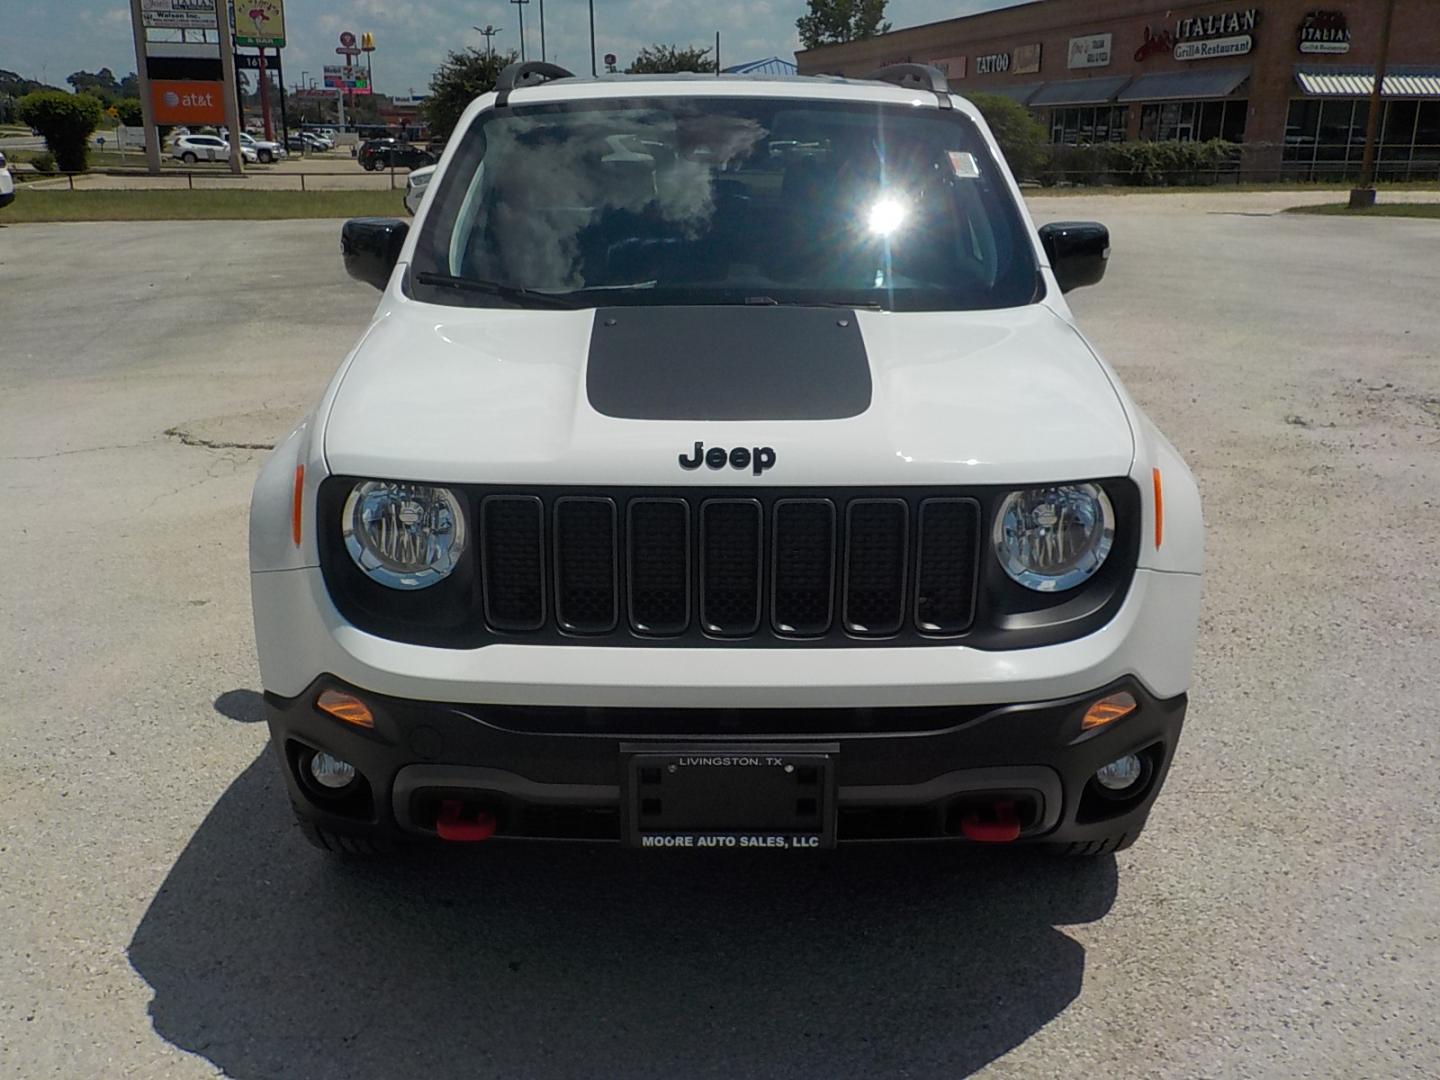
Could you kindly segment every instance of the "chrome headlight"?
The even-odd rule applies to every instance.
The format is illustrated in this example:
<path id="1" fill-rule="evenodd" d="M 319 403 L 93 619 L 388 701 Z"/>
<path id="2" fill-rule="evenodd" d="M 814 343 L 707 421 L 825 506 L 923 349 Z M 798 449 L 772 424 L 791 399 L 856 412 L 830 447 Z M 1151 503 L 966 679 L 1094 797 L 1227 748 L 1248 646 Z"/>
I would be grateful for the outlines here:
<path id="1" fill-rule="evenodd" d="M 1095 484 L 1087 483 L 1036 488 L 1013 492 L 1001 502 L 994 525 L 993 542 L 998 557 L 1007 574 L 1020 585 L 1039 592 L 1058 592 L 1074 588 L 1089 579 L 1103 564 L 1113 545 L 1115 527 L 1113 507 L 1105 491 Z"/>
<path id="2" fill-rule="evenodd" d="M 354 561 L 370 578 L 388 587 L 405 590 L 421 589 L 436 584 L 453 571 L 466 547 L 464 514 L 455 495 L 447 488 L 385 481 L 370 481 L 357 484 L 348 498 L 343 511 L 342 530 L 347 550 Z"/>

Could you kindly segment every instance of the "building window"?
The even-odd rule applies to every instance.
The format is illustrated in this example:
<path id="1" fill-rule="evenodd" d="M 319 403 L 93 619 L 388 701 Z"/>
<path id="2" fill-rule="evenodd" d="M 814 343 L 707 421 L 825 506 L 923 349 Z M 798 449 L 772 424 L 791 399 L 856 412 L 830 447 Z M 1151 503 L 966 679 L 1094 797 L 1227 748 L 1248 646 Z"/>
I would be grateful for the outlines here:
<path id="1" fill-rule="evenodd" d="M 1235 142 L 1243 141 L 1248 105 L 1247 100 L 1217 100 L 1152 103 L 1142 106 L 1140 132 L 1141 139 L 1160 141 L 1182 141 L 1220 139 Z"/>
<path id="2" fill-rule="evenodd" d="M 1362 163 L 1369 110 L 1368 99 L 1298 99 L 1290 101 L 1282 159 L 1284 172 L 1307 179 L 1343 178 L 1357 173 Z M 1429 174 L 1440 167 L 1440 101 L 1399 99 L 1383 102 L 1375 168 L 1378 176 L 1399 180 Z"/>
<path id="3" fill-rule="evenodd" d="M 1128 107 L 1123 105 L 1103 105 L 1062 108 L 1054 108 L 1051 113 L 1051 137 L 1054 144 L 1074 145 L 1124 141 L 1128 118 Z"/>

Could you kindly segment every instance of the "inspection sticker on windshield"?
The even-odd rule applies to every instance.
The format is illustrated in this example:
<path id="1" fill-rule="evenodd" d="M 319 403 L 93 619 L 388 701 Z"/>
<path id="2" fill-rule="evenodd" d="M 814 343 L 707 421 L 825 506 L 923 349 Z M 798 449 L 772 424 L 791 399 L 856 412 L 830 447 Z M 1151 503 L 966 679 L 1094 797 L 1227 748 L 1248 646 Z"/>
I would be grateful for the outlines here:
<path id="1" fill-rule="evenodd" d="M 951 151 L 947 153 L 955 175 L 962 178 L 979 178 L 979 170 L 975 157 L 971 152 Z"/>

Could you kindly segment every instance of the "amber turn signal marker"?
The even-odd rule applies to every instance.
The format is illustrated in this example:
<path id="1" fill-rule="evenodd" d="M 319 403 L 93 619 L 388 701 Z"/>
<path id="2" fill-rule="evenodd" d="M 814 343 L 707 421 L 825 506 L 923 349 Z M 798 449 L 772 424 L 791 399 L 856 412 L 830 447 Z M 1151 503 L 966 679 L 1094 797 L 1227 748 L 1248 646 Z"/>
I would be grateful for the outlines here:
<path id="1" fill-rule="evenodd" d="M 1155 503 L 1155 520 L 1154 541 L 1157 551 L 1161 546 L 1163 535 L 1163 501 L 1161 475 L 1159 468 L 1153 468 L 1152 472 Z"/>
<path id="2" fill-rule="evenodd" d="M 1101 699 L 1092 704 L 1086 712 L 1082 721 L 1082 732 L 1110 724 L 1133 712 L 1138 706 L 1133 696 L 1127 692 L 1120 692 Z"/>
<path id="3" fill-rule="evenodd" d="M 370 729 L 374 729 L 374 718 L 368 707 L 353 695 L 333 689 L 327 689 L 320 694 L 316 701 L 316 707 L 342 722 L 355 726 Z"/>
<path id="4" fill-rule="evenodd" d="M 299 547 L 301 543 L 304 476 L 304 464 L 296 466 L 295 472 L 292 508 L 292 539 L 295 546 Z"/>

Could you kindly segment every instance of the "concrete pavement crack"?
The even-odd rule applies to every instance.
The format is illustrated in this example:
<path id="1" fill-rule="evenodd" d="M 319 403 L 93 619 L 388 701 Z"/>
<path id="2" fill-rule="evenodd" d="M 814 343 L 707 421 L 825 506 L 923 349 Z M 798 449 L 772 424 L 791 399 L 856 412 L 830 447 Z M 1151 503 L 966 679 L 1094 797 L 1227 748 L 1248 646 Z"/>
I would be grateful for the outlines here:
<path id="1" fill-rule="evenodd" d="M 140 442 L 124 444 L 114 444 L 57 451 L 33 455 L 7 455 L 0 458 L 6 461 L 36 461 L 73 455 L 136 448 L 152 444 L 158 440 L 148 439 Z"/>
<path id="2" fill-rule="evenodd" d="M 165 430 L 164 435 L 178 440 L 182 445 L 215 450 L 231 449 L 252 450 L 269 450 L 274 448 L 274 443 L 226 441 L 205 439 L 194 435 L 177 426 Z"/>

